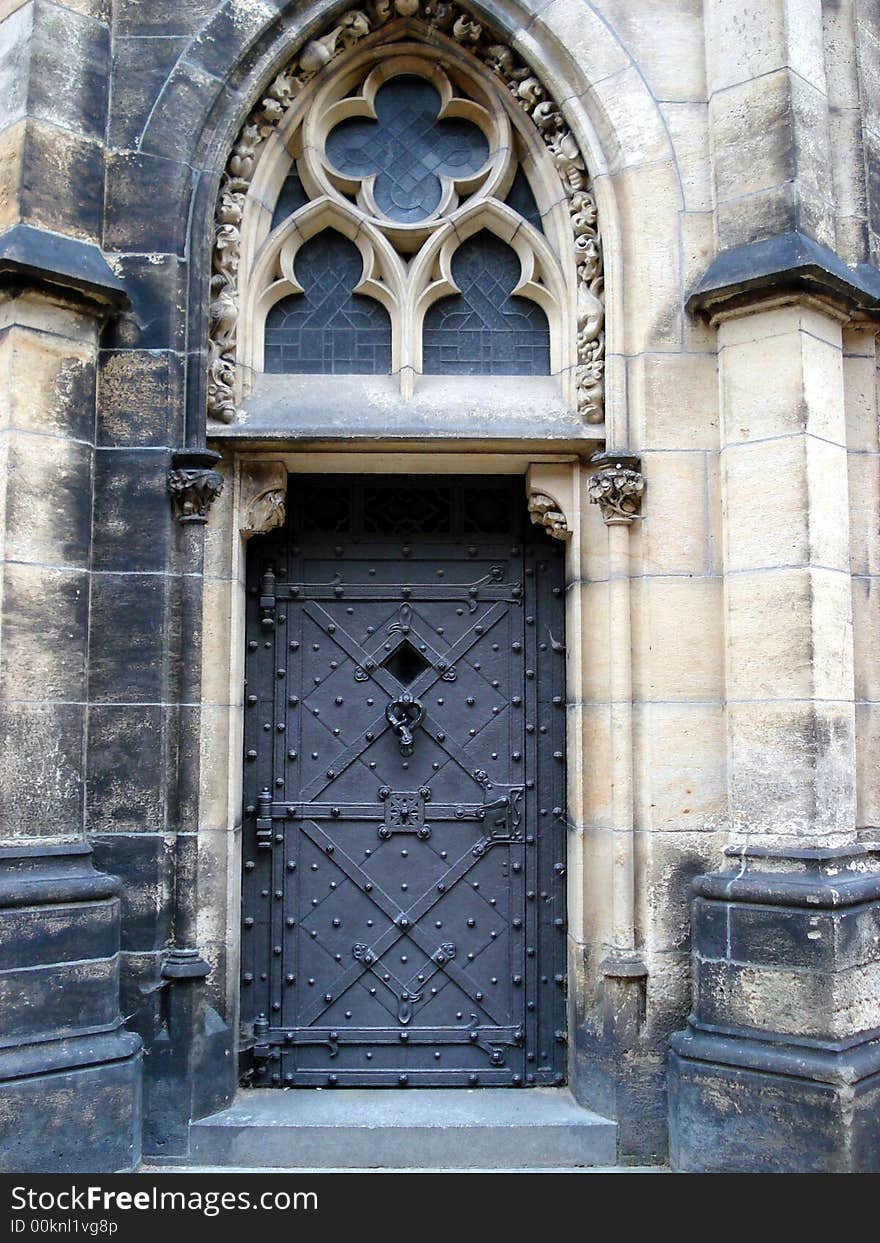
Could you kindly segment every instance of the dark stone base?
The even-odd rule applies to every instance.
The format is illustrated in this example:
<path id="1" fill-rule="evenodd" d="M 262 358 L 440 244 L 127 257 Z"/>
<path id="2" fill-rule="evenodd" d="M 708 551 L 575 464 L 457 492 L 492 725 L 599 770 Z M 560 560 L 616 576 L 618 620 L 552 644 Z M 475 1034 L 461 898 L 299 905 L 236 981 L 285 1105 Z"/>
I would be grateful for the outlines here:
<path id="1" fill-rule="evenodd" d="M 120 908 L 117 879 L 95 871 L 86 842 L 40 843 L 0 847 L 0 1171 L 56 1173 L 134 1170 L 140 1159 L 141 1115 L 141 1038 L 124 1030 L 119 1012 L 119 970 Z"/>
<path id="2" fill-rule="evenodd" d="M 79 1057 L 95 1059 L 93 1064 L 74 1065 L 48 1073 L 39 1073 L 0 1082 L 0 1170 L 4 1172 L 74 1173 L 136 1170 L 141 1159 L 141 1047 L 139 1038 L 121 1030 L 114 1035 L 90 1040 L 49 1042 L 38 1051 L 45 1062 Z M 0 1056 L 0 1073 L 8 1067 L 9 1059 Z"/>
<path id="3" fill-rule="evenodd" d="M 580 1104 L 617 1122 L 620 1158 L 645 1164 L 664 1160 L 667 1146 L 665 1040 L 659 1043 L 645 1025 L 647 972 L 636 955 L 610 956 L 601 964 L 604 977 L 597 1011 L 575 1027 L 572 1091 Z"/>
<path id="4" fill-rule="evenodd" d="M 668 1083 L 670 1156 L 674 1169 L 692 1172 L 880 1172 L 880 1027 L 872 982 L 880 954 L 880 871 L 877 847 L 856 846 L 779 851 L 755 848 L 737 853 L 737 870 L 696 877 L 692 920 L 694 1004 L 687 1029 L 672 1035 Z"/>
<path id="5" fill-rule="evenodd" d="M 743 1037 L 738 1040 L 690 1031 L 674 1035 L 669 1067 L 670 1157 L 673 1168 L 681 1172 L 833 1173 L 848 1172 L 880 1172 L 880 1040 L 846 1052 L 780 1046 Z M 867 1069 L 867 1077 L 855 1079 Z"/>

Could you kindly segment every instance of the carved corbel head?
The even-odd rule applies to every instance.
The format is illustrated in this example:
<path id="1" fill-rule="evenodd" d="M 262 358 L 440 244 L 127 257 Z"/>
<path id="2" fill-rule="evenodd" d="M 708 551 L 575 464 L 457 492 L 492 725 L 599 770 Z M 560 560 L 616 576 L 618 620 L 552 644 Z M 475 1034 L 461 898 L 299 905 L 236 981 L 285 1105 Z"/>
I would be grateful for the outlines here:
<path id="1" fill-rule="evenodd" d="M 571 538 L 573 527 L 568 515 L 571 508 L 571 474 L 569 466 L 555 464 L 534 464 L 529 468 L 526 478 L 527 504 L 532 523 L 542 525 L 553 538 L 567 540 Z"/>
<path id="2" fill-rule="evenodd" d="M 240 507 L 241 519 L 239 525 L 242 534 L 245 538 L 268 532 L 282 525 L 285 519 L 285 508 L 287 484 L 287 469 L 282 461 L 259 461 L 243 464 L 240 477 Z"/>

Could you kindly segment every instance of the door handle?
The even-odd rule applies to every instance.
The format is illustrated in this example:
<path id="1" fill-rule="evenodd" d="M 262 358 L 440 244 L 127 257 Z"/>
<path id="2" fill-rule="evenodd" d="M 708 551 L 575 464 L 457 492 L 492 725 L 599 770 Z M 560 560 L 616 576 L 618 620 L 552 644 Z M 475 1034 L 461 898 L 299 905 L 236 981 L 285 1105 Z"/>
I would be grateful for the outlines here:
<path id="1" fill-rule="evenodd" d="M 398 738 L 401 755 L 406 757 L 413 753 L 414 740 L 413 732 L 421 722 L 425 714 L 425 709 L 421 702 L 409 692 L 404 692 L 388 704 L 385 711 L 385 716 Z"/>

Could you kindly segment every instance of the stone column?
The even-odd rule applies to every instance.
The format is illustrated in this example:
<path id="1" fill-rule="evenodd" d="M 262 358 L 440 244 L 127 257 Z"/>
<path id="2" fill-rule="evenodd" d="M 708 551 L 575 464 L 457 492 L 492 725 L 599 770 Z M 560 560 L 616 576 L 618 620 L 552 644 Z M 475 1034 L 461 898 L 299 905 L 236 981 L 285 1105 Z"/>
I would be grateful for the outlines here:
<path id="1" fill-rule="evenodd" d="M 852 612 L 842 327 L 849 314 L 871 302 L 863 288 L 841 289 L 837 267 L 822 280 L 776 271 L 767 288 L 706 283 L 697 300 L 718 328 L 724 549 L 728 800 L 732 837 L 723 871 L 696 878 L 692 926 L 694 1003 L 687 1030 L 672 1037 L 670 1077 L 670 1135 L 672 1163 L 681 1170 L 838 1171 L 880 1169 L 880 1041 L 880 949 L 876 934 L 880 912 L 880 852 L 856 838 Z"/>
<path id="2" fill-rule="evenodd" d="M 0 1168 L 17 1171 L 92 1171 L 133 1169 L 140 1155 L 140 1039 L 124 1030 L 119 1011 L 120 882 L 95 870 L 83 828 L 84 771 L 97 341 L 100 327 L 122 293 L 96 247 L 55 237 L 48 239 L 21 224 L 0 238 L 0 489 L 2 647 L 0 651 L 0 991 Z"/>
<path id="3" fill-rule="evenodd" d="M 636 1132 L 644 1120 L 644 1102 L 640 1081 L 643 1076 L 639 1045 L 645 1017 L 648 973 L 636 932 L 636 845 L 634 799 L 633 696 L 631 600 L 632 568 L 631 528 L 640 515 L 644 484 L 638 457 L 607 451 L 590 457 L 589 500 L 600 508 L 607 536 L 607 596 L 601 631 L 607 656 L 607 675 L 610 808 L 608 866 L 599 883 L 610 898 L 607 937 L 599 967 L 601 983 L 596 1013 L 576 1034 L 578 1052 L 582 1055 L 579 1094 L 586 1104 L 617 1119 L 623 1152 L 640 1151 Z"/>

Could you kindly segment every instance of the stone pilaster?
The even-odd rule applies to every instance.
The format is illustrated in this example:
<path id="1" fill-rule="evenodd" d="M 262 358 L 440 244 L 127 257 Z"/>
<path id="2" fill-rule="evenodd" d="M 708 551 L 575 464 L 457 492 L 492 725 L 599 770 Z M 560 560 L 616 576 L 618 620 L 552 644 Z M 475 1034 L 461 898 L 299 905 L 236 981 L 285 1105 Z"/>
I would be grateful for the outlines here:
<path id="1" fill-rule="evenodd" d="M 4 1170 L 96 1171 L 133 1169 L 140 1155 L 140 1039 L 124 1030 L 119 1006 L 120 882 L 94 869 L 83 825 L 89 603 L 91 592 L 96 357 L 100 327 L 124 295 L 96 247 L 18 224 L 0 237 L 0 441 L 2 500 L 0 505 L 2 644 L 0 648 L 0 779 L 4 792 L 0 829 L 0 1158 Z"/>
<path id="2" fill-rule="evenodd" d="M 876 1102 L 880 1055 L 877 993 L 880 878 L 877 853 L 857 841 L 853 653 L 848 490 L 842 330 L 850 312 L 871 295 L 834 262 L 807 287 L 796 268 L 773 274 L 774 295 L 735 283 L 705 295 L 719 337 L 726 670 L 727 766 L 731 842 L 723 870 L 696 878 L 692 933 L 695 999 L 687 1030 L 673 1035 L 670 1071 L 670 1140 L 673 1163 L 681 1170 L 839 1171 L 877 1169 Z"/>

